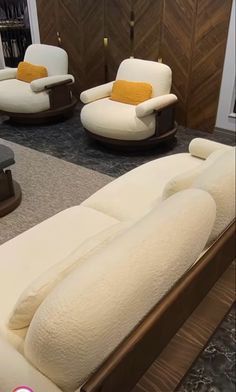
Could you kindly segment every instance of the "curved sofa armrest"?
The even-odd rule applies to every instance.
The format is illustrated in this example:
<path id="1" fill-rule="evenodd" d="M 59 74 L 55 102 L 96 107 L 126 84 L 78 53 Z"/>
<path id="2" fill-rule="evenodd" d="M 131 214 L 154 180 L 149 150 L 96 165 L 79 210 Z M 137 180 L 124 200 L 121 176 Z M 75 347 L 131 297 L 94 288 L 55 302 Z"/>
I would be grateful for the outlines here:
<path id="1" fill-rule="evenodd" d="M 1 70 L 0 71 L 0 81 L 1 81 L 9 79 L 15 79 L 16 77 L 17 72 L 17 68 L 5 68 Z"/>
<path id="2" fill-rule="evenodd" d="M 136 106 L 136 117 L 141 118 L 151 114 L 154 111 L 158 111 L 165 108 L 166 107 L 172 105 L 178 101 L 177 96 L 173 94 L 168 94 L 152 98 L 141 103 Z"/>
<path id="3" fill-rule="evenodd" d="M 211 153 L 218 150 L 225 149 L 223 150 L 230 149 L 233 147 L 227 145 L 202 138 L 195 138 L 190 142 L 189 147 L 189 153 L 193 156 L 203 159 L 207 159 Z"/>
<path id="4" fill-rule="evenodd" d="M 40 92 L 46 89 L 49 89 L 59 85 L 74 83 L 74 78 L 72 75 L 68 74 L 66 75 L 59 75 L 51 76 L 34 80 L 30 84 L 31 89 L 35 92 Z"/>
<path id="5" fill-rule="evenodd" d="M 12 391 L 16 388 L 24 385 L 30 388 L 35 391 L 62 392 L 56 385 L 41 373 L 32 366 L 26 359 L 7 342 L 1 339 L 0 342 L 0 354 L 1 358 L 0 365 L 0 392 Z"/>
<path id="6" fill-rule="evenodd" d="M 108 83 L 83 91 L 80 96 L 80 100 L 85 104 L 92 102 L 96 100 L 104 98 L 110 96 L 114 82 L 113 81 Z"/>

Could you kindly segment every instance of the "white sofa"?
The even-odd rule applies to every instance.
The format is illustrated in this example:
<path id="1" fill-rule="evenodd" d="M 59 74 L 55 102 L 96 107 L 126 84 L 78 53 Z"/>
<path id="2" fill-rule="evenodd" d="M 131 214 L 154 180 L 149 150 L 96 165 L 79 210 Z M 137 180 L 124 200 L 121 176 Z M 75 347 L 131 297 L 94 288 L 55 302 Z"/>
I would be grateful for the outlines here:
<path id="1" fill-rule="evenodd" d="M 189 146 L 189 152 L 174 155 L 152 161 L 133 170 L 101 189 L 78 206 L 65 210 L 0 246 L 0 358 L 4 358 L 0 363 L 0 392 L 10 391 L 20 385 L 26 385 L 38 392 L 75 392 L 139 322 L 197 260 L 200 255 L 215 241 L 235 217 L 235 148 L 202 139 L 194 139 Z"/>

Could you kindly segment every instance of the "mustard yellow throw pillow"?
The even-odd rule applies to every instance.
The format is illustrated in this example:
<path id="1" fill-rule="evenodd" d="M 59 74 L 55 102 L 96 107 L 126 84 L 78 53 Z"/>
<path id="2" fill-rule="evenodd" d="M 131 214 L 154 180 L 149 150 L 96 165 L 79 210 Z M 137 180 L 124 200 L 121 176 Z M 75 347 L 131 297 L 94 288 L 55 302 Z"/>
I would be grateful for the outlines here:
<path id="1" fill-rule="evenodd" d="M 46 77 L 48 76 L 48 72 L 46 67 L 38 65 L 36 65 L 26 62 L 20 62 L 18 66 L 18 68 L 16 78 L 19 80 L 30 83 L 34 80 Z"/>
<path id="2" fill-rule="evenodd" d="M 149 83 L 141 82 L 131 82 L 123 80 L 118 80 L 114 82 L 110 99 L 116 101 L 128 104 L 136 105 L 149 99 L 152 97 L 152 87 Z"/>

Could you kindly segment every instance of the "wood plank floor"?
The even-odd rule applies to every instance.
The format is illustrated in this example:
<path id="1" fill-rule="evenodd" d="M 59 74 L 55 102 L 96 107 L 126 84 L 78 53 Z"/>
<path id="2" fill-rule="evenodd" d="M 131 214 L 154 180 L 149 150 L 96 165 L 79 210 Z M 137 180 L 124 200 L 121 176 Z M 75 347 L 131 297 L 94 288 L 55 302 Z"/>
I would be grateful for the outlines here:
<path id="1" fill-rule="evenodd" d="M 191 367 L 193 363 L 199 355 L 235 301 L 235 262 L 233 262 L 188 319 L 172 339 L 166 348 L 162 352 L 156 360 L 136 385 L 132 392 L 173 392 Z"/>

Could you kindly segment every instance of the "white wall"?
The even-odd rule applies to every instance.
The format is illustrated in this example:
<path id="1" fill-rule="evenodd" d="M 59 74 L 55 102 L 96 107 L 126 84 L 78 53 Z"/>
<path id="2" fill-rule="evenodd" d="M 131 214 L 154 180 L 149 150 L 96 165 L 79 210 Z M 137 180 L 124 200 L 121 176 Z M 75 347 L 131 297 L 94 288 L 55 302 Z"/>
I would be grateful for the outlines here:
<path id="1" fill-rule="evenodd" d="M 38 20 L 37 11 L 36 0 L 27 0 L 28 6 L 29 17 L 31 30 L 32 43 L 40 43 L 40 38 Z"/>
<path id="2" fill-rule="evenodd" d="M 2 45 L 1 34 L 0 35 L 0 69 L 6 68 L 5 67 L 5 63 L 3 53 Z"/>
<path id="3" fill-rule="evenodd" d="M 229 28 L 225 59 L 220 94 L 218 109 L 216 123 L 216 127 L 225 129 L 233 131 L 236 131 L 236 118 L 232 115 L 235 96 L 235 0 L 233 0 L 232 9 Z"/>

